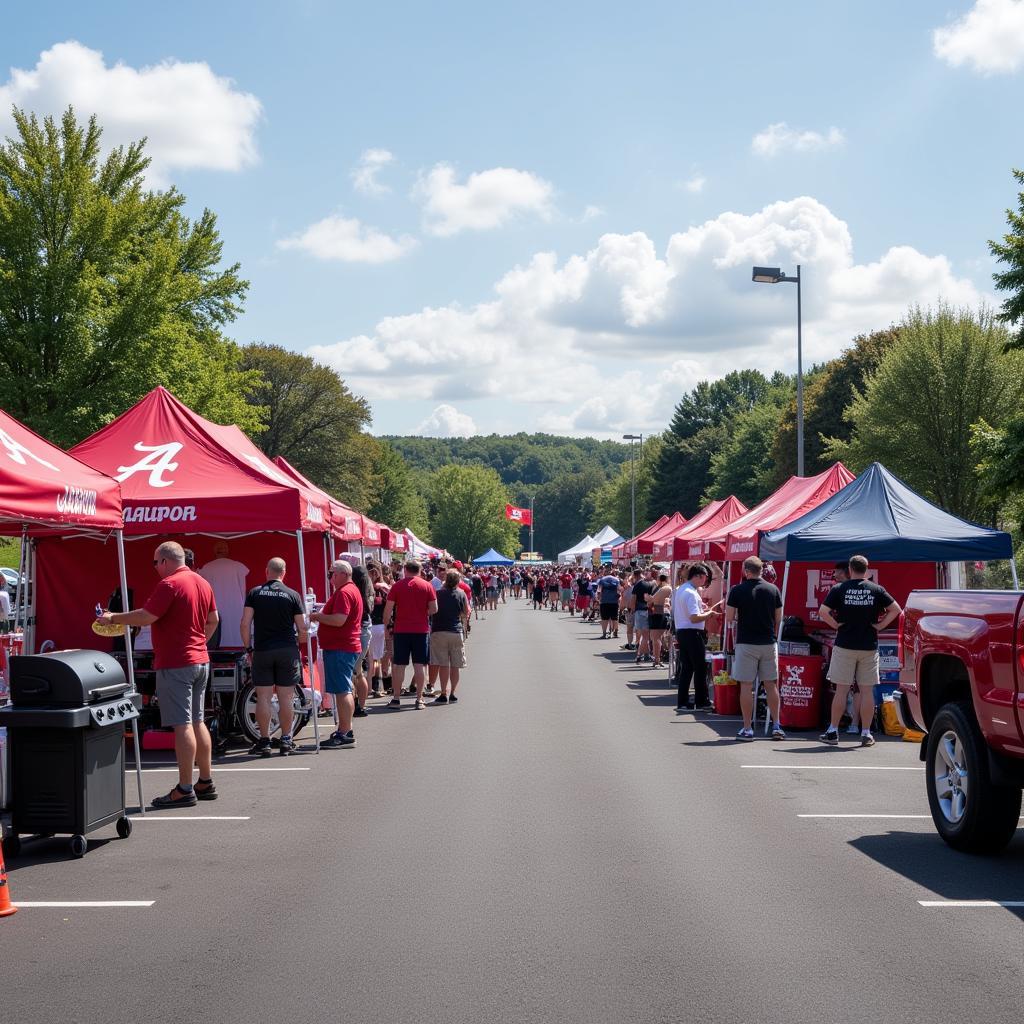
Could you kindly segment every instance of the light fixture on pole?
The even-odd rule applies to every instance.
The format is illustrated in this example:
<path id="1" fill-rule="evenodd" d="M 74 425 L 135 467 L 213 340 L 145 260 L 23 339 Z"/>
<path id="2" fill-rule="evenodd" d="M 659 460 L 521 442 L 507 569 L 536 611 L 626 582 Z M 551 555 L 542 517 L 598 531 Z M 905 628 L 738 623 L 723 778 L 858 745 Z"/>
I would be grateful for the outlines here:
<path id="1" fill-rule="evenodd" d="M 635 474 L 634 451 L 633 441 L 640 440 L 642 450 L 642 434 L 635 435 L 631 434 L 624 434 L 621 439 L 630 441 L 631 492 L 631 537 L 636 537 L 636 517 L 635 494 Z"/>
<path id="2" fill-rule="evenodd" d="M 804 473 L 804 426 L 803 403 L 802 350 L 801 281 L 801 266 L 797 265 L 796 276 L 786 276 L 778 267 L 753 267 L 752 278 L 753 282 L 774 284 L 781 283 L 795 283 L 797 287 L 797 460 L 797 475 L 802 477 Z"/>

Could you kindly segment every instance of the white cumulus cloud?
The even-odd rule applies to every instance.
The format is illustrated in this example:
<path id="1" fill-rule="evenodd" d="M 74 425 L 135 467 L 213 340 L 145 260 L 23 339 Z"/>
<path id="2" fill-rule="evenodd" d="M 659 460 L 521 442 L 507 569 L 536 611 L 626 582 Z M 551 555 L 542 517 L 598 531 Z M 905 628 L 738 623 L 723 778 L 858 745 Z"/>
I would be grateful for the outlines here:
<path id="1" fill-rule="evenodd" d="M 1016 72 L 1024 62 L 1024 2 L 1020 0 L 977 0 L 967 15 L 933 31 L 933 46 L 936 56 L 955 67 L 966 65 L 983 74 Z"/>
<path id="2" fill-rule="evenodd" d="M 413 433 L 420 436 L 444 438 L 451 437 L 469 437 L 477 434 L 477 429 L 472 418 L 468 415 L 460 412 L 453 406 L 449 404 L 441 404 L 434 409 L 430 416 L 417 426 Z"/>
<path id="3" fill-rule="evenodd" d="M 661 250 L 644 232 L 602 235 L 588 251 L 562 259 L 547 251 L 506 272 L 486 299 L 473 306 L 446 305 L 383 319 L 369 333 L 310 349 L 311 356 L 338 369 L 352 386 L 375 401 L 394 397 L 396 383 L 418 396 L 444 403 L 501 396 L 503 401 L 533 403 L 540 427 L 564 432 L 606 434 L 664 429 L 677 399 L 697 382 L 747 365 L 768 372 L 795 369 L 796 297 L 793 285 L 763 285 L 750 282 L 751 265 L 778 265 L 791 274 L 802 265 L 805 366 L 834 356 L 859 333 L 888 327 L 913 304 L 930 304 L 941 298 L 955 305 L 976 306 L 985 298 L 940 255 L 928 255 L 906 245 L 894 245 L 871 262 L 856 262 L 850 227 L 819 201 L 806 196 L 772 204 L 752 213 L 729 212 L 672 234 Z"/>
<path id="4" fill-rule="evenodd" d="M 436 236 L 451 236 L 466 230 L 485 230 L 500 227 L 519 214 L 533 214 L 547 220 L 552 214 L 553 185 L 531 172 L 500 167 L 470 174 L 464 183 L 458 182 L 455 168 L 442 162 L 420 177 L 413 190 L 413 197 L 422 203 L 425 230 Z"/>
<path id="5" fill-rule="evenodd" d="M 773 157 L 783 152 L 788 151 L 803 153 L 820 151 L 841 146 L 846 140 L 840 128 L 832 127 L 825 133 L 809 130 L 799 130 L 792 128 L 785 122 L 778 122 L 770 125 L 753 137 L 751 147 L 754 153 L 763 157 Z"/>
<path id="6" fill-rule="evenodd" d="M 407 235 L 394 237 L 373 227 L 362 224 L 358 219 L 332 215 L 310 225 L 303 233 L 277 241 L 278 248 L 285 250 L 301 250 L 321 260 L 342 262 L 378 264 L 393 261 L 406 254 L 417 244 L 415 239 Z"/>
<path id="7" fill-rule="evenodd" d="M 263 110 L 256 96 L 238 90 L 230 79 L 216 75 L 208 64 L 167 59 L 156 65 L 135 68 L 119 62 L 108 66 L 101 52 L 69 40 L 44 51 L 33 69 L 12 69 L 9 80 L 0 86 L 0 136 L 13 133 L 12 105 L 42 115 L 59 116 L 70 105 L 82 119 L 95 115 L 104 132 L 103 144 L 110 148 L 147 138 L 146 154 L 153 160 L 148 176 L 158 184 L 165 183 L 175 169 L 239 170 L 257 161 L 255 131 Z"/>
<path id="8" fill-rule="evenodd" d="M 362 153 L 359 164 L 352 170 L 351 175 L 354 189 L 363 194 L 371 196 L 379 196 L 387 194 L 391 191 L 390 187 L 378 181 L 377 176 L 381 170 L 394 160 L 393 154 L 385 149 L 367 149 Z"/>
<path id="9" fill-rule="evenodd" d="M 689 178 L 679 183 L 679 187 L 688 192 L 694 194 L 698 194 L 702 192 L 706 184 L 707 178 L 700 174 L 694 174 Z"/>

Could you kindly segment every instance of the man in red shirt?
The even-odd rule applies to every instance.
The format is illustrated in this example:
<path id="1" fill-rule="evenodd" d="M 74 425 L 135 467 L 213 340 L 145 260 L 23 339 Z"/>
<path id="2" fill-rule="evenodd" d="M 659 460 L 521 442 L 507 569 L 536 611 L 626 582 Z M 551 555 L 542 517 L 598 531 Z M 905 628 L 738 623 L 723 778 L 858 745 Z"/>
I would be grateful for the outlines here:
<path id="1" fill-rule="evenodd" d="M 425 677 L 424 668 L 429 662 L 429 617 L 437 611 L 436 595 L 432 585 L 421 577 L 421 566 L 418 561 L 410 560 L 404 566 L 404 578 L 396 582 L 389 592 L 384 612 L 384 624 L 393 630 L 393 650 L 392 677 L 393 697 L 388 706 L 394 708 L 401 708 L 400 698 L 405 669 L 411 659 L 413 666 L 413 680 L 416 692 L 416 709 L 424 708 L 423 693 Z"/>
<path id="2" fill-rule="evenodd" d="M 212 778 L 212 740 L 203 719 L 205 692 L 209 679 L 209 656 L 206 643 L 216 630 L 219 620 L 212 588 L 205 580 L 186 566 L 184 549 L 176 542 L 165 542 L 155 550 L 153 564 L 161 579 L 142 609 L 116 613 L 105 612 L 98 618 L 101 622 L 132 626 L 151 626 L 156 676 L 156 692 L 163 726 L 173 727 L 180 782 L 167 795 L 155 798 L 151 804 L 155 808 L 196 806 L 197 799 L 212 800 L 218 796 Z M 193 786 L 193 765 L 199 765 L 199 781 Z"/>
<path id="3" fill-rule="evenodd" d="M 332 748 L 355 747 L 355 739 L 351 724 L 354 711 L 353 682 L 354 669 L 361 654 L 361 621 L 363 617 L 363 596 L 360 590 L 352 581 L 352 565 L 345 560 L 336 560 L 331 564 L 330 573 L 333 592 L 321 611 L 310 613 L 310 622 L 319 623 L 317 635 L 319 647 L 323 654 L 326 691 L 332 695 L 338 718 L 338 728 L 323 745 Z"/>

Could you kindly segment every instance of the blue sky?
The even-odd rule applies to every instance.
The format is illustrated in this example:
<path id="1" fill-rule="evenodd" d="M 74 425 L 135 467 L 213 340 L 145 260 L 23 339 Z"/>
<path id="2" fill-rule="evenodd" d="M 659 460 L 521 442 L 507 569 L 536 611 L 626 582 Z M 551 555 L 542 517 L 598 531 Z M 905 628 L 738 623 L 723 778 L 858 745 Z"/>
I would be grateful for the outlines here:
<path id="1" fill-rule="evenodd" d="M 153 182 L 178 184 L 196 211 L 205 205 L 217 212 L 228 261 L 239 261 L 252 285 L 245 314 L 231 328 L 237 340 L 278 342 L 331 363 L 373 406 L 375 432 L 460 433 L 543 429 L 606 436 L 663 429 L 679 396 L 699 380 L 739 367 L 795 368 L 794 290 L 750 283 L 751 263 L 803 264 L 807 361 L 833 356 L 858 332 L 886 326 L 914 302 L 993 302 L 987 240 L 1004 230 L 1004 209 L 1016 201 L 1010 168 L 1024 165 L 1020 131 L 1024 61 L 1024 4 L 1019 0 L 834 4 L 561 3 L 340 5 L 310 0 L 296 4 L 179 2 L 172 11 L 140 4 L 48 4 L 20 10 L 16 27 L 0 41 L 0 132 L 12 102 L 46 113 L 68 103 L 98 114 L 112 142 L 148 134 L 155 158 Z"/>

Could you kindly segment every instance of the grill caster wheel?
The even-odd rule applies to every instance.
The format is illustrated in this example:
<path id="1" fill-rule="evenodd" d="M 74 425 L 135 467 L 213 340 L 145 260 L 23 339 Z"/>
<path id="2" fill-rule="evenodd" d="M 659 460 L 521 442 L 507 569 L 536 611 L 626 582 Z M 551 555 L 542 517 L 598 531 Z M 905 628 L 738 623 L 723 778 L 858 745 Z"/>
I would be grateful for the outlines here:
<path id="1" fill-rule="evenodd" d="M 18 835 L 11 833 L 3 841 L 3 851 L 5 856 L 14 858 L 20 854 L 22 847 L 21 839 Z"/>
<path id="2" fill-rule="evenodd" d="M 86 837 L 82 835 L 72 835 L 69 845 L 72 855 L 77 858 L 83 858 L 86 852 L 88 845 Z"/>
<path id="3" fill-rule="evenodd" d="M 118 836 L 122 839 L 126 839 L 131 835 L 133 827 L 132 821 L 127 817 L 120 817 L 116 823 L 116 829 Z"/>

